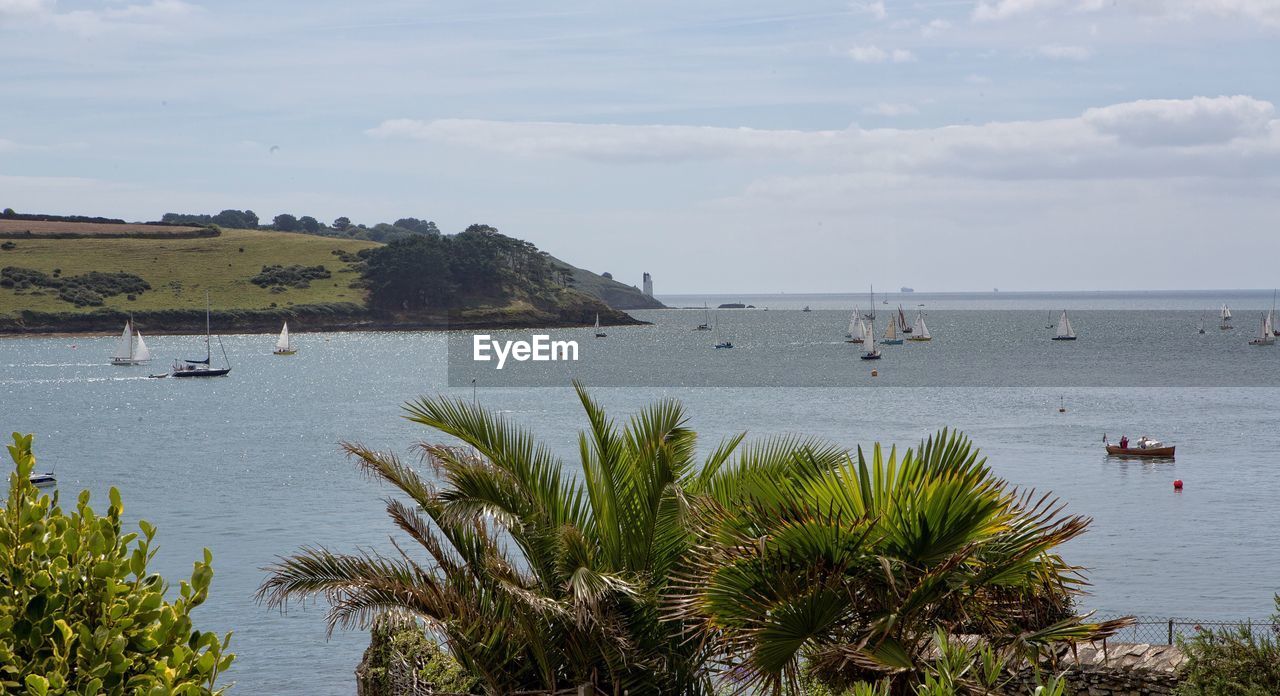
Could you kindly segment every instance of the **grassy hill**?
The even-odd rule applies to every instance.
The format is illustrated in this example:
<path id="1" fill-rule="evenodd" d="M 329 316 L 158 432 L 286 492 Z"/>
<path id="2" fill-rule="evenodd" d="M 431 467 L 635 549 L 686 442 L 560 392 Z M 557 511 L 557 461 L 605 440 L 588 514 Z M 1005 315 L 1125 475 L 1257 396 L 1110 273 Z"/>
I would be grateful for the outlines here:
<path id="1" fill-rule="evenodd" d="M 591 324 L 597 313 L 604 324 L 638 323 L 633 318 L 608 306 L 592 289 L 601 284 L 588 278 L 588 288 L 561 288 L 533 293 L 518 290 L 502 303 L 480 302 L 446 311 L 407 312 L 371 309 L 366 289 L 350 287 L 361 275 L 354 255 L 361 250 L 382 246 L 376 242 L 284 232 L 228 229 L 210 238 L 139 238 L 118 236 L 138 226 L 59 222 L 56 227 L 61 239 L 41 235 L 0 237 L 0 333 L 27 332 L 94 331 L 117 327 L 127 313 L 147 332 L 203 332 L 206 289 L 210 294 L 215 326 L 224 331 L 275 331 L 282 319 L 290 319 L 296 329 L 378 329 L 490 327 L 535 327 Z M 289 277 L 292 272 L 322 270 L 304 283 L 270 283 L 262 276 L 265 267 L 278 267 L 272 275 Z M 99 291 L 97 297 L 67 290 L 80 284 Z M 68 301 L 88 296 L 97 304 Z M 136 232 L 155 234 L 154 226 Z M 151 288 L 137 291 L 142 280 Z M 640 296 L 634 289 L 615 284 Z"/>
<path id="2" fill-rule="evenodd" d="M 572 274 L 574 288 L 600 299 L 612 307 L 620 310 L 639 309 L 660 309 L 666 306 L 659 301 L 646 295 L 637 288 L 597 274 L 587 270 L 575 267 L 559 259 L 552 257 L 552 262 L 558 266 L 569 270 Z"/>
<path id="3" fill-rule="evenodd" d="M 152 287 L 131 301 L 124 295 L 105 298 L 105 307 L 128 312 L 204 308 L 206 288 L 210 292 L 214 306 L 221 311 L 338 303 L 363 303 L 364 291 L 348 287 L 358 275 L 333 252 L 353 254 L 376 243 L 268 231 L 225 230 L 218 237 L 183 239 L 49 239 L 33 238 L 9 240 L 14 248 L 0 251 L 0 267 L 13 266 L 33 269 L 52 275 L 56 268 L 64 278 L 94 271 L 130 273 L 144 278 Z M 12 315 L 24 309 L 42 312 L 92 312 L 98 307 L 78 307 L 59 298 L 56 292 L 33 290 L 23 291 L 0 287 L 0 315 Z M 276 291 L 256 285 L 250 281 L 265 265 L 323 265 L 331 274 L 330 278 L 310 281 L 310 287 Z"/>

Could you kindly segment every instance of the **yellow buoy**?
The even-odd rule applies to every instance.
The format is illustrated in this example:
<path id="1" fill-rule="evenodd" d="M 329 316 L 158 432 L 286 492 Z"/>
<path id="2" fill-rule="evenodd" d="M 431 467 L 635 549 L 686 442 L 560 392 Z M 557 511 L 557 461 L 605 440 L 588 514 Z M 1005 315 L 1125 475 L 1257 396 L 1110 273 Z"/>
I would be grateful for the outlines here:
<path id="1" fill-rule="evenodd" d="M 871 372 L 871 376 L 873 377 L 877 377 L 878 375 L 878 370 L 873 369 Z"/>

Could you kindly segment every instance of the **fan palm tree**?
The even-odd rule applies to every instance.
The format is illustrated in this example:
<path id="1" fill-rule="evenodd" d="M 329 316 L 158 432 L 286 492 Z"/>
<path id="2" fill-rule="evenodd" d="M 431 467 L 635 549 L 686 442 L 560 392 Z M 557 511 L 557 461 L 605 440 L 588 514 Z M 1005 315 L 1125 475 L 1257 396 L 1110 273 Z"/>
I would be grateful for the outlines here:
<path id="1" fill-rule="evenodd" d="M 1077 568 L 1065 564 L 1054 548 L 1084 532 L 1090 520 L 1066 514 L 1057 499 L 1016 491 L 994 476 L 965 437 L 942 432 L 900 458 L 876 445 L 869 462 L 861 450 L 841 466 L 802 477 L 757 479 L 750 495 L 735 505 L 711 502 L 699 516 L 699 540 L 669 586 L 666 615 L 692 629 L 725 666 L 724 674 L 743 690 L 796 693 L 802 670 L 834 688 L 889 677 L 897 693 L 909 693 L 922 674 L 938 633 L 978 633 L 985 641 L 1025 655 L 1060 641 L 1081 640 L 1111 633 L 1123 623 L 1088 624 L 1075 615 L 1047 625 L 1028 627 L 1018 597 L 1045 593 L 1061 597 L 1079 590 L 1084 581 Z"/>
<path id="2" fill-rule="evenodd" d="M 578 439 L 579 477 L 526 431 L 473 403 L 443 398 L 426 399 L 407 405 L 407 418 L 460 441 L 463 447 L 427 443 L 418 446 L 433 475 L 429 480 L 400 458 L 353 444 L 343 445 L 365 471 L 395 487 L 404 497 L 387 500 L 387 513 L 431 560 L 425 563 L 397 544 L 398 556 L 366 552 L 348 556 L 312 546 L 274 564 L 258 596 L 281 609 L 289 599 L 327 598 L 329 628 L 367 625 L 380 611 L 397 610 L 417 615 L 490 694 L 563 688 L 588 683 L 610 693 L 702 694 L 712 689 L 705 663 L 710 645 L 690 638 L 682 623 L 663 620 L 659 603 L 673 569 L 692 549 L 695 499 L 731 506 L 738 490 L 751 491 L 770 480 L 808 479 L 849 459 L 846 449 L 791 436 L 746 446 L 741 434 L 723 441 L 701 461 L 696 458 L 697 440 L 679 403 L 667 400 L 652 404 L 619 428 L 580 385 L 574 385 L 590 426 Z"/>

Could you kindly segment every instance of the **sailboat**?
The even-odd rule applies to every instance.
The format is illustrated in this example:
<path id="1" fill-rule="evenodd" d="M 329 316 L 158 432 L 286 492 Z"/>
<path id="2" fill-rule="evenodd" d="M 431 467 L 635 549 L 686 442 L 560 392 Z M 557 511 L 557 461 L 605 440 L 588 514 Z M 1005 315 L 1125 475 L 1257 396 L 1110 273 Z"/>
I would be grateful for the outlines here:
<path id="1" fill-rule="evenodd" d="M 881 359 L 882 355 L 878 349 L 874 332 L 874 324 L 873 322 L 868 326 L 867 341 L 869 344 L 867 351 L 859 357 L 863 360 L 876 360 Z"/>
<path id="2" fill-rule="evenodd" d="M 715 326 L 718 339 L 714 346 L 717 349 L 732 349 L 734 346 L 732 342 L 721 337 L 718 328 L 718 317 Z"/>
<path id="3" fill-rule="evenodd" d="M 898 307 L 897 317 L 898 331 L 905 334 L 912 334 L 912 327 L 907 323 L 901 304 Z"/>
<path id="4" fill-rule="evenodd" d="M 865 337 L 860 313 L 856 305 L 850 317 L 846 338 L 848 343 L 862 343 Z"/>
<path id="5" fill-rule="evenodd" d="M 897 321 L 891 316 L 887 324 L 885 332 L 881 343 L 887 345 L 899 345 L 903 344 L 903 339 L 897 337 Z"/>
<path id="6" fill-rule="evenodd" d="M 1261 321 L 1261 328 L 1260 335 L 1256 338 L 1250 340 L 1249 345 L 1269 346 L 1275 344 L 1271 314 L 1267 313 L 1262 316 Z"/>
<path id="7" fill-rule="evenodd" d="M 865 315 L 864 315 L 866 319 L 873 322 L 875 320 L 876 316 L 874 300 L 874 289 L 873 284 L 870 288 L 870 311 Z"/>
<path id="8" fill-rule="evenodd" d="M 1199 334 L 1205 334 L 1204 322 L 1203 315 L 1200 320 L 1198 331 Z"/>
<path id="9" fill-rule="evenodd" d="M 1060 314 L 1056 335 L 1051 339 L 1057 341 L 1072 341 L 1077 340 L 1077 336 L 1072 326 L 1065 310 Z"/>
<path id="10" fill-rule="evenodd" d="M 922 312 L 917 311 L 917 316 L 913 327 L 912 334 L 907 340 L 918 342 L 931 341 L 931 335 L 925 323 Z"/>
<path id="11" fill-rule="evenodd" d="M 227 366 L 223 368 L 213 368 L 211 364 L 211 340 L 209 295 L 206 291 L 206 358 L 202 360 L 187 359 L 175 362 L 172 369 L 171 376 L 177 378 L 226 376 L 231 370 L 224 346 L 223 348 L 224 361 Z"/>
<path id="12" fill-rule="evenodd" d="M 1048 318 L 1047 323 L 1045 327 L 1046 329 L 1050 329 L 1054 328 L 1052 313 L 1051 310 L 1048 314 Z"/>
<path id="13" fill-rule="evenodd" d="M 697 326 L 695 330 L 702 331 L 711 331 L 711 324 L 707 304 L 704 300 L 704 322 Z"/>
<path id="14" fill-rule="evenodd" d="M 1280 328 L 1276 327 L 1275 317 L 1276 301 L 1276 290 L 1273 290 L 1273 305 L 1268 314 L 1268 317 L 1272 326 L 1272 336 L 1280 336 Z"/>
<path id="15" fill-rule="evenodd" d="M 293 355 L 298 351 L 291 344 L 287 321 L 284 323 L 275 346 L 274 355 L 287 356 Z"/>
<path id="16" fill-rule="evenodd" d="M 1219 311 L 1221 320 L 1220 327 L 1221 330 L 1228 330 L 1232 329 L 1230 322 L 1232 315 L 1229 308 L 1225 303 Z"/>
<path id="17" fill-rule="evenodd" d="M 151 360 L 151 355 L 140 332 L 134 332 L 131 320 L 127 320 L 115 350 L 110 359 L 111 365 L 124 366 L 145 364 Z"/>
<path id="18" fill-rule="evenodd" d="M 594 330 L 594 334 L 596 338 L 600 338 L 607 337 L 606 333 L 602 331 L 601 327 L 598 312 L 595 318 Z"/>

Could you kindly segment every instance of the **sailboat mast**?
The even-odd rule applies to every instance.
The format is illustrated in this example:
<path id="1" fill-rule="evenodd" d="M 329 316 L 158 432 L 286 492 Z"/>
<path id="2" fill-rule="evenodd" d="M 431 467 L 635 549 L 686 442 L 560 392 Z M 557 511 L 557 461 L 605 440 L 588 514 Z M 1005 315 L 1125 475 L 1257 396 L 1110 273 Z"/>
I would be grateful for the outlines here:
<path id="1" fill-rule="evenodd" d="M 211 365 L 211 337 L 210 314 L 210 295 L 208 290 L 206 290 L 206 365 Z"/>

